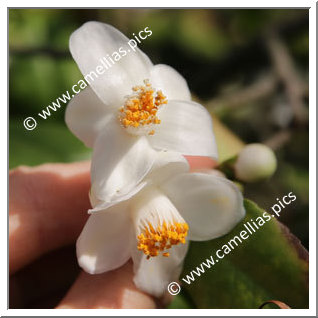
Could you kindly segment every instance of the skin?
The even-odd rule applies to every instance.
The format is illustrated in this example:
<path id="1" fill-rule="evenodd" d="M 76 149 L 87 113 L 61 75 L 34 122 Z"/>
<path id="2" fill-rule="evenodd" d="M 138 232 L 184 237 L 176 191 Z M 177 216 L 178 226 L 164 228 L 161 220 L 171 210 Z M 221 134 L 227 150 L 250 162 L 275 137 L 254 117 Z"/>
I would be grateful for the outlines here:
<path id="1" fill-rule="evenodd" d="M 171 300 L 168 294 L 159 300 L 138 290 L 133 283 L 133 275 L 132 264 L 130 260 L 123 266 L 113 271 L 97 275 L 91 275 L 81 271 L 76 262 L 75 243 L 88 217 L 87 211 L 90 207 L 88 193 L 90 186 L 90 162 L 80 162 L 68 164 L 46 164 L 35 167 L 29 167 L 21 166 L 9 172 L 9 269 L 10 277 L 9 308 L 84 308 L 88 309 L 107 308 L 161 308 Z M 211 169 L 216 163 L 209 159 L 196 157 L 187 157 L 192 170 Z"/>

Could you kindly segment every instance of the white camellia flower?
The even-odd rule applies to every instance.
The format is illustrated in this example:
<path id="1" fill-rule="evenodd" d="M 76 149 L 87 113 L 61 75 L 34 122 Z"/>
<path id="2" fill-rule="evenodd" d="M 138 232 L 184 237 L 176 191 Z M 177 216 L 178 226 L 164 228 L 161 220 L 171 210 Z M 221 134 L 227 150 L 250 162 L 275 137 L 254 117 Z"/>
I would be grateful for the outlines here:
<path id="1" fill-rule="evenodd" d="M 233 183 L 225 178 L 210 174 L 196 173 L 188 173 L 189 167 L 187 161 L 179 154 L 167 151 L 159 154 L 161 166 L 153 169 L 143 181 L 145 185 L 140 191 L 136 190 L 135 195 L 105 210 L 105 202 L 98 199 L 92 190 L 90 196 L 93 209 L 89 211 L 91 214 L 77 242 L 77 255 L 80 266 L 89 273 L 96 274 L 112 270 L 122 266 L 129 258 L 133 259 L 135 276 L 134 281 L 137 287 L 143 291 L 158 297 L 162 295 L 170 282 L 178 279 L 188 247 L 188 240 L 207 240 L 219 237 L 229 232 L 245 215 L 242 194 Z"/>
<path id="2" fill-rule="evenodd" d="M 72 34 L 70 40 L 70 51 L 84 76 L 89 74 L 90 85 L 74 97 L 67 107 L 65 119 L 70 130 L 89 147 L 94 148 L 91 171 L 92 188 L 96 197 L 105 202 L 110 206 L 133 195 L 137 190 L 137 186 L 142 187 L 141 181 L 153 170 L 154 166 L 160 166 L 160 151 L 175 151 L 190 156 L 205 156 L 217 159 L 217 150 L 213 132 L 211 118 L 206 109 L 198 103 L 193 102 L 186 82 L 182 76 L 172 68 L 166 65 L 153 65 L 147 56 L 137 48 L 133 51 L 127 44 L 129 39 L 112 26 L 97 22 L 87 22 Z M 102 72 L 101 63 L 105 57 L 110 56 L 114 52 L 121 52 L 110 67 Z"/>
<path id="3" fill-rule="evenodd" d="M 242 195 L 235 185 L 227 179 L 207 174 L 189 173 L 189 164 L 182 155 L 218 158 L 211 119 L 205 108 L 191 100 L 189 89 L 183 77 L 167 65 L 153 65 L 147 56 L 138 49 L 129 53 L 128 38 L 110 25 L 89 21 L 71 35 L 70 49 L 73 56 L 83 74 L 91 74 L 102 58 L 122 48 L 128 52 L 108 69 L 90 82 L 90 86 L 73 98 L 66 110 L 66 121 L 72 132 L 88 146 L 93 148 L 91 175 L 92 185 L 90 195 L 92 205 L 91 214 L 77 242 L 77 255 L 80 266 L 91 274 L 106 272 L 122 266 L 129 258 L 133 258 L 135 275 L 134 281 L 138 288 L 155 296 L 162 295 L 170 281 L 178 278 L 187 249 L 189 240 L 208 240 L 224 235 L 232 229 L 245 214 Z"/>

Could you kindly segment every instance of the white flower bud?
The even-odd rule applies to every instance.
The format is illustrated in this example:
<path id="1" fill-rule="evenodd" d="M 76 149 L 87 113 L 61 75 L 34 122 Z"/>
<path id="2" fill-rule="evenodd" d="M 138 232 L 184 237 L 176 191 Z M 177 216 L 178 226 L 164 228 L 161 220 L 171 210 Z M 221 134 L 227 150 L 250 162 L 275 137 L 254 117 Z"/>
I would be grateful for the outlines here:
<path id="1" fill-rule="evenodd" d="M 277 162 L 276 157 L 273 151 L 268 147 L 262 144 L 253 143 L 246 146 L 243 149 L 239 154 L 237 160 L 234 165 L 235 173 L 237 179 L 247 182 L 254 182 L 270 177 L 275 171 L 277 166 Z"/>

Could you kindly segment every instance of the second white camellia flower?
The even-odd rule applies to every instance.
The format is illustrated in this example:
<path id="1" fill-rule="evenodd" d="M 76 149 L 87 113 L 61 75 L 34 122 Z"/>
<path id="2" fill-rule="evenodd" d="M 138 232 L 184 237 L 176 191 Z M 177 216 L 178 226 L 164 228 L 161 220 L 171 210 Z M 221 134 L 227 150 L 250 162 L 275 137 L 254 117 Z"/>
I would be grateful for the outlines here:
<path id="1" fill-rule="evenodd" d="M 178 279 L 188 247 L 188 240 L 207 240 L 219 237 L 229 232 L 245 215 L 242 195 L 236 186 L 230 181 L 225 178 L 209 174 L 187 172 L 189 168 L 187 161 L 179 154 L 170 151 L 160 153 L 158 161 L 162 164 L 147 175 L 144 181 L 144 187 L 128 199 L 105 209 L 105 202 L 97 199 L 92 190 L 90 196 L 93 209 L 89 211 L 91 214 L 77 242 L 77 255 L 80 266 L 86 271 L 92 274 L 97 274 L 115 269 L 123 265 L 129 258 L 133 258 L 134 268 L 134 282 L 139 289 L 158 297 L 162 295 L 170 282 Z"/>
<path id="2" fill-rule="evenodd" d="M 94 149 L 91 171 L 92 187 L 96 197 L 111 205 L 134 193 L 137 186 L 157 163 L 158 152 L 170 150 L 178 152 L 184 155 L 205 156 L 217 159 L 217 150 L 213 132 L 211 118 L 205 108 L 199 104 L 191 101 L 191 96 L 186 82 L 182 76 L 172 68 L 166 65 L 154 65 L 144 53 L 138 49 L 132 51 L 127 44 L 129 39 L 112 26 L 97 22 L 87 22 L 72 34 L 70 40 L 70 52 L 84 75 L 92 73 L 100 63 L 102 58 L 122 48 L 126 54 L 118 60 L 108 69 L 97 77 L 91 75 L 90 85 L 72 99 L 67 108 L 65 120 L 71 131 L 89 147 Z"/>

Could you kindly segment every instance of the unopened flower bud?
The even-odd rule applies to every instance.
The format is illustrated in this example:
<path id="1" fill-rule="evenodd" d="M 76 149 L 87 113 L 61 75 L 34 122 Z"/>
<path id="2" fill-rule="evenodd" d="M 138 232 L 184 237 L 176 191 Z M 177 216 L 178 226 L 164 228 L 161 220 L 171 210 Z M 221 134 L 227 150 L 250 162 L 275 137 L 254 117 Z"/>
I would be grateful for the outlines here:
<path id="1" fill-rule="evenodd" d="M 277 165 L 276 157 L 273 151 L 268 147 L 262 144 L 253 143 L 246 146 L 243 149 L 239 154 L 237 160 L 234 165 L 235 173 L 236 178 L 243 181 L 248 182 L 255 182 L 272 176 L 276 169 Z"/>

